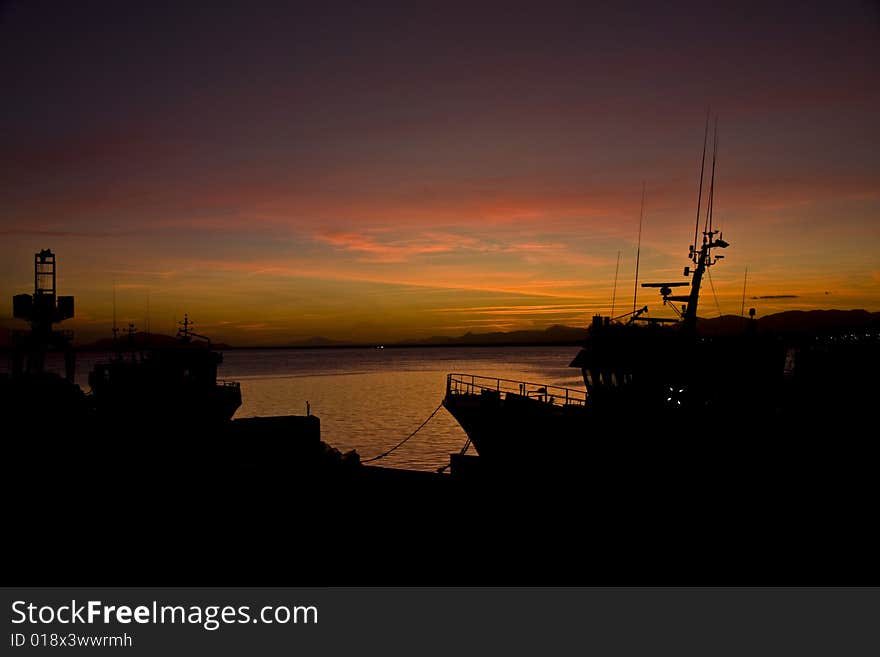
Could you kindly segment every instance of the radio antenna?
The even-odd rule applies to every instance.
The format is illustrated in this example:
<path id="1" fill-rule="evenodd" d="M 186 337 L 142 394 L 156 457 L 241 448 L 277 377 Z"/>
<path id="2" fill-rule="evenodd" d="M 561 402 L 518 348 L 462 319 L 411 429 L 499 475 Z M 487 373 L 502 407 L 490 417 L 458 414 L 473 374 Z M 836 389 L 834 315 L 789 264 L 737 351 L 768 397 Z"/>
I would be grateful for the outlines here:
<path id="1" fill-rule="evenodd" d="M 640 249 L 644 214 L 646 189 L 645 188 L 645 181 L 643 181 L 643 186 L 640 211 L 637 250 L 635 273 L 634 293 L 633 300 L 633 313 L 636 313 L 640 258 Z"/>
<path id="2" fill-rule="evenodd" d="M 704 180 L 705 164 L 707 144 L 710 108 L 707 107 L 704 135 L 704 141 L 701 162 L 701 167 L 700 180 L 698 194 L 698 205 L 696 213 L 696 217 L 694 239 L 692 253 L 692 259 L 696 264 L 696 256 L 698 241 L 698 237 L 700 217 L 702 196 Z"/>
<path id="3" fill-rule="evenodd" d="M 712 164 L 709 192 L 707 206 L 705 226 L 704 231 L 709 233 L 712 229 L 712 217 L 714 201 L 714 185 L 717 151 L 717 144 L 718 140 L 717 133 L 717 115 L 715 121 L 715 126 L 713 147 Z M 709 236 L 710 242 L 711 240 L 711 236 Z"/>
<path id="4" fill-rule="evenodd" d="M 617 260 L 616 264 L 614 282 L 612 298 L 610 316 L 614 318 L 614 313 L 616 297 L 616 291 L 618 282 L 618 278 L 620 261 L 621 252 L 622 251 L 618 250 L 617 255 Z"/>
<path id="5" fill-rule="evenodd" d="M 116 281 L 114 278 L 112 286 L 112 329 L 113 341 L 115 342 L 118 334 L 117 319 L 117 309 L 116 286 Z"/>

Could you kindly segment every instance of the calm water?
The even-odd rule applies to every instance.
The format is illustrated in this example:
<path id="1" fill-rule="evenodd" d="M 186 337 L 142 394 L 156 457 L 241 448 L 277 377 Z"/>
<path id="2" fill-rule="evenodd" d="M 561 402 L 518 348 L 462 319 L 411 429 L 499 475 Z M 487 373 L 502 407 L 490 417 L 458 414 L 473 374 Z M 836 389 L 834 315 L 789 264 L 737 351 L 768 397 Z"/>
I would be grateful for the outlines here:
<path id="1" fill-rule="evenodd" d="M 356 449 L 363 458 L 369 458 L 390 448 L 418 427 L 440 403 L 445 392 L 446 373 L 461 372 L 584 388 L 579 371 L 566 366 L 577 351 L 576 347 L 507 348 L 483 348 L 231 351 L 224 353 L 223 377 L 239 380 L 242 385 L 243 403 L 235 417 L 305 413 L 307 400 L 313 413 L 321 418 L 323 439 L 340 450 Z M 444 408 L 404 447 L 377 463 L 393 467 L 432 469 L 448 463 L 449 453 L 460 450 L 466 439 L 465 433 Z"/>
<path id="2" fill-rule="evenodd" d="M 390 448 L 419 426 L 441 402 L 445 392 L 446 373 L 455 372 L 538 382 L 572 388 L 584 389 L 579 370 L 566 367 L 579 349 L 575 347 L 493 347 L 493 348 L 261 350 L 234 350 L 225 352 L 219 377 L 241 381 L 243 402 L 235 417 L 305 414 L 307 400 L 313 413 L 321 418 L 323 440 L 343 451 L 355 448 L 363 458 L 369 458 Z M 467 436 L 444 408 L 427 425 L 399 451 L 376 463 L 393 467 L 432 469 L 448 463 L 449 453 L 460 450 Z M 96 360 L 103 359 L 103 355 L 79 354 L 77 382 L 87 391 L 87 374 Z"/>

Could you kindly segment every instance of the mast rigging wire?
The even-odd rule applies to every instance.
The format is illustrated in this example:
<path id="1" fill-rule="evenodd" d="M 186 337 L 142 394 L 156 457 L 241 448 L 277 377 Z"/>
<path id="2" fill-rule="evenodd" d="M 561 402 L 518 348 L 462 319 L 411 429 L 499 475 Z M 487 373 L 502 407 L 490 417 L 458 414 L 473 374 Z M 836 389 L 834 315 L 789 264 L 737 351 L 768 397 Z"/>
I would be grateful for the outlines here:
<path id="1" fill-rule="evenodd" d="M 720 304 L 716 292 L 713 280 L 711 274 L 711 270 L 707 268 L 706 270 L 709 280 L 719 317 L 723 316 L 722 315 Z"/>

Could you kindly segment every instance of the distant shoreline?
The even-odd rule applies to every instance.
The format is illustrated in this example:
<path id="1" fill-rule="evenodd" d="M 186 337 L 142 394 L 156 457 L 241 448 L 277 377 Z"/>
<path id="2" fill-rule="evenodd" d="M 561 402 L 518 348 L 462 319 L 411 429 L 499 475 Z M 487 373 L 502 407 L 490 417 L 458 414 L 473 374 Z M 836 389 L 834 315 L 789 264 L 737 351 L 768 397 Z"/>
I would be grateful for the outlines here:
<path id="1" fill-rule="evenodd" d="M 373 344 L 310 345 L 231 346 L 225 345 L 215 348 L 216 351 L 258 351 L 281 350 L 349 350 L 368 349 L 377 351 L 407 349 L 464 348 L 509 347 L 576 347 L 581 346 L 581 342 L 563 342 L 557 343 L 534 342 L 530 343 L 488 343 L 436 344 L 389 344 L 380 346 Z M 86 353 L 108 353 L 114 350 L 91 345 L 73 347 L 77 352 Z M 12 347 L 0 346 L 0 353 L 10 352 Z M 134 351 L 144 348 L 139 346 Z"/>
<path id="2" fill-rule="evenodd" d="M 310 338 L 303 344 L 261 345 L 245 345 L 235 346 L 220 342 L 213 343 L 213 348 L 218 351 L 245 350 L 271 350 L 386 349 L 428 348 L 547 347 L 574 347 L 582 345 L 588 334 L 588 328 L 554 325 L 547 328 L 506 332 L 467 334 L 455 337 L 439 336 L 388 343 L 368 342 L 339 342 L 321 337 Z M 822 335 L 845 331 L 880 331 L 880 312 L 872 312 L 860 309 L 846 310 L 787 311 L 768 315 L 755 320 L 759 331 L 781 335 Z M 725 315 L 717 317 L 700 319 L 699 331 L 707 336 L 735 335 L 742 332 L 750 320 L 738 315 Z M 174 336 L 139 333 L 135 338 L 134 350 L 170 346 L 178 342 Z M 86 352 L 112 352 L 116 347 L 109 338 L 74 347 L 79 351 Z M 9 351 L 8 336 L 0 335 L 0 352 Z M 129 350 L 125 340 L 120 340 L 120 346 L 125 352 Z"/>
<path id="3" fill-rule="evenodd" d="M 372 349 L 378 351 L 390 349 L 429 348 L 456 348 L 465 347 L 469 348 L 502 347 L 548 347 L 581 346 L 581 342 L 509 342 L 505 343 L 493 342 L 488 342 L 476 343 L 438 343 L 386 344 L 382 345 L 368 344 L 312 345 L 300 346 L 296 345 L 278 346 L 246 346 L 228 347 L 222 350 L 309 350 L 332 349 Z"/>

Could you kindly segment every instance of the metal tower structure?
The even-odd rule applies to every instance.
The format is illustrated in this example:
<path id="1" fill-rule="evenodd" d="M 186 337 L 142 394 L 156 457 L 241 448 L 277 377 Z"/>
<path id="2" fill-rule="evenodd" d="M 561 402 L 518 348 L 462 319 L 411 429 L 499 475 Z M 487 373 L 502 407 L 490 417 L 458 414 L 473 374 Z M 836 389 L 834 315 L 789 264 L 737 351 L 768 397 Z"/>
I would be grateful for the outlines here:
<path id="1" fill-rule="evenodd" d="M 75 356 L 71 343 L 72 335 L 70 331 L 55 331 L 52 325 L 74 317 L 74 296 L 58 296 L 56 288 L 57 279 L 55 254 L 50 249 L 44 249 L 34 255 L 34 293 L 15 295 L 13 299 L 13 317 L 30 322 L 31 332 L 18 332 L 15 336 L 13 354 L 13 373 L 19 375 L 25 372 L 36 374 L 41 373 L 45 370 L 45 355 L 50 348 L 62 351 L 65 357 L 65 374 L 67 379 L 72 381 L 75 374 Z"/>

